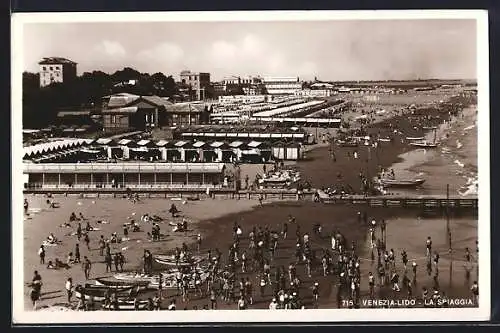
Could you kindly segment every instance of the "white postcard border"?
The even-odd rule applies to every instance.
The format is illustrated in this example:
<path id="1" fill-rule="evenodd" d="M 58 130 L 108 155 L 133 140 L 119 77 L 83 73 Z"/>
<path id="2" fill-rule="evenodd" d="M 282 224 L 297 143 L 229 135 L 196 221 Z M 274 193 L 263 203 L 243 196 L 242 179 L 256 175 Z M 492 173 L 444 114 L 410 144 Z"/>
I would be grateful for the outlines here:
<path id="1" fill-rule="evenodd" d="M 489 74 L 488 12 L 483 10 L 405 10 L 403 11 L 306 11 L 200 12 L 147 12 L 125 13 L 16 13 L 12 15 L 12 78 L 12 106 L 11 119 L 12 169 L 11 173 L 12 185 L 12 272 L 13 284 L 12 288 L 13 322 L 17 324 L 112 323 L 133 323 L 142 324 L 163 322 L 172 323 L 218 322 L 223 323 L 250 322 L 279 322 L 283 323 L 306 322 L 335 322 L 354 321 L 363 322 L 370 321 L 381 322 L 404 321 L 477 321 L 489 319 L 491 307 L 490 284 L 490 206 Z M 22 81 L 23 47 L 23 25 L 31 23 L 100 22 L 149 22 L 170 21 L 174 22 L 211 21 L 288 21 L 305 20 L 309 21 L 332 20 L 370 20 L 368 19 L 386 20 L 403 19 L 477 19 L 477 69 L 478 91 L 478 132 L 482 135 L 478 137 L 479 205 L 478 237 L 481 250 L 479 254 L 479 277 L 480 295 L 478 308 L 398 309 L 341 309 L 297 310 L 293 311 L 281 310 L 256 310 L 236 311 L 232 310 L 200 311 L 122 312 L 103 311 L 87 312 L 67 312 L 25 311 L 24 307 L 23 268 L 22 262 L 23 258 L 22 163 Z"/>

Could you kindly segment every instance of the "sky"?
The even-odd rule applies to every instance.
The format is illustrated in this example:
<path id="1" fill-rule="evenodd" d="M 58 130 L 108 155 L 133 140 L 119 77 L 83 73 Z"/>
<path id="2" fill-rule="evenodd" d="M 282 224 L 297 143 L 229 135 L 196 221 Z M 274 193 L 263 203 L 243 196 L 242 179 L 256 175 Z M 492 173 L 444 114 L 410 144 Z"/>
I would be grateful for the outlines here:
<path id="1" fill-rule="evenodd" d="M 78 63 L 78 73 L 100 69 L 108 74 L 128 66 L 149 74 L 160 72 L 178 79 L 180 71 L 186 69 L 196 72 L 210 72 L 212 81 L 220 80 L 229 75 L 292 76 L 311 81 L 314 77 L 324 81 L 349 80 L 398 80 L 437 78 L 446 79 L 476 79 L 476 20 L 456 19 L 428 20 L 373 20 L 261 22 L 149 22 L 47 23 L 28 23 L 23 26 L 23 57 L 24 71 L 38 72 L 38 62 L 44 57 L 58 56 L 65 57 Z"/>

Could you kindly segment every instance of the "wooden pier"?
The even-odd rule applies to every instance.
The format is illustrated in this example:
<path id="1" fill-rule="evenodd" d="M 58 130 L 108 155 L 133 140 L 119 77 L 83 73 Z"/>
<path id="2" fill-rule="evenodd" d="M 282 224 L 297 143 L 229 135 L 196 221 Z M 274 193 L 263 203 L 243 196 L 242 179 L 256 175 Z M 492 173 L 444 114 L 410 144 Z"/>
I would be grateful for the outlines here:
<path id="1" fill-rule="evenodd" d="M 373 207 L 402 208 L 428 210 L 464 210 L 478 212 L 478 197 L 469 198 L 459 197 L 433 196 L 367 196 L 360 195 L 328 196 L 323 192 L 312 189 L 299 192 L 295 189 L 268 189 L 251 191 L 243 190 L 236 191 L 233 187 L 211 188 L 208 196 L 204 187 L 182 187 L 152 188 L 140 187 L 130 189 L 129 191 L 142 197 L 151 198 L 190 198 L 197 197 L 201 199 L 209 197 L 215 199 L 257 200 L 261 198 L 265 201 L 317 201 L 325 204 L 348 205 L 356 205 Z M 127 188 L 80 188 L 61 187 L 57 188 L 28 188 L 24 190 L 24 194 L 37 194 L 44 195 L 48 194 L 59 195 L 77 195 L 81 197 L 124 197 L 127 193 Z"/>

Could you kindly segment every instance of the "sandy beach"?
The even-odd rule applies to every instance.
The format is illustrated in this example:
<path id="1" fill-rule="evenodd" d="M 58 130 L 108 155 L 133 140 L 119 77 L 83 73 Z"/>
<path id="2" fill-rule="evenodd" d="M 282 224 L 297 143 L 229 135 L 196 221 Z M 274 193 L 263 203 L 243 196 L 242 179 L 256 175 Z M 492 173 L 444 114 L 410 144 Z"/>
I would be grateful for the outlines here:
<path id="1" fill-rule="evenodd" d="M 70 275 L 76 283 L 85 283 L 82 268 L 78 265 L 66 270 L 49 270 L 40 264 L 36 253 L 41 243 L 51 232 L 63 242 L 59 246 L 47 247 L 46 262 L 57 258 L 64 261 L 78 241 L 71 233 L 77 229 L 75 223 L 69 228 L 59 226 L 68 221 L 71 212 L 82 213 L 92 225 L 102 230 L 90 232 L 90 251 L 80 242 L 82 257 L 87 255 L 94 264 L 90 277 L 106 276 L 105 266 L 97 248 L 97 241 L 101 234 L 108 238 L 113 231 L 122 236 L 122 225 L 132 219 L 138 221 L 143 214 L 157 215 L 163 218 L 160 228 L 167 238 L 158 242 L 149 242 L 145 233 L 152 230 L 150 225 L 141 226 L 143 231 L 130 234 L 130 240 L 114 246 L 111 252 L 122 251 L 126 259 L 125 270 L 135 271 L 140 267 L 143 250 L 148 249 L 154 254 L 168 253 L 183 243 L 192 244 L 199 232 L 203 237 L 202 254 L 209 249 L 219 248 L 225 255 L 232 238 L 232 226 L 237 221 L 246 236 L 254 225 L 279 230 L 289 214 L 293 215 L 303 231 L 311 232 L 313 224 L 318 223 L 324 226 L 324 236 L 338 229 L 351 242 L 358 244 L 362 261 L 362 277 L 374 269 L 369 246 L 367 242 L 368 228 L 357 220 L 357 212 L 366 212 L 363 206 L 339 206 L 308 202 L 266 202 L 261 208 L 256 201 L 243 200 L 205 199 L 198 201 L 173 201 L 169 199 L 143 199 L 138 204 L 119 198 L 86 198 L 57 196 L 53 199 L 61 204 L 60 208 L 48 208 L 43 196 L 26 196 L 30 206 L 29 215 L 24 221 L 24 282 L 29 281 L 34 270 L 40 270 L 44 283 L 40 307 L 65 303 L 64 282 Z M 423 285 L 431 288 L 431 282 L 421 262 L 425 249 L 425 238 L 432 235 L 437 249 L 444 259 L 440 262 L 441 287 L 448 295 L 465 296 L 469 295 L 469 285 L 463 281 L 464 247 L 474 249 L 477 236 L 477 219 L 472 216 L 455 216 L 450 222 L 453 238 L 453 253 L 448 255 L 443 216 L 424 217 L 420 211 L 396 208 L 371 208 L 366 211 L 370 219 L 388 220 L 387 246 L 394 249 L 398 257 L 402 249 L 406 249 L 410 262 L 414 259 L 420 266 L 418 277 L 420 289 Z M 359 191 L 359 172 L 374 177 L 381 167 L 386 168 L 405 161 L 401 155 L 415 150 L 404 141 L 398 139 L 391 142 L 383 142 L 374 152 L 364 148 L 335 147 L 336 161 L 332 159 L 327 144 L 320 143 L 307 153 L 308 159 L 296 163 L 304 178 L 315 187 L 328 186 L 337 181 L 340 173 L 342 182 L 351 185 L 354 190 Z M 394 135 L 391 125 L 401 132 L 396 138 L 425 134 L 422 129 L 417 129 L 406 116 L 393 116 L 378 120 L 367 128 L 370 134 L 383 136 Z M 311 278 L 306 278 L 302 287 L 306 307 L 311 304 L 310 286 L 313 281 L 318 281 L 322 287 L 319 306 L 323 308 L 337 307 L 330 277 L 324 277 L 316 270 Z M 281 243 L 273 265 L 287 267 L 293 257 L 294 236 Z M 171 290 L 164 294 L 164 305 L 173 297 L 177 299 L 179 308 L 203 307 L 208 299 L 196 298 L 184 303 Z M 241 165 L 242 179 L 248 174 L 251 183 L 257 173 L 263 173 L 263 165 Z M 178 221 L 185 217 L 189 222 L 190 230 L 186 233 L 174 233 L 168 223 Z M 313 238 L 313 246 L 319 251 L 330 247 L 330 238 Z M 267 308 L 271 290 L 262 297 L 257 297 L 252 308 Z M 180 218 L 172 219 L 167 210 L 173 202 L 181 212 Z M 454 177 L 453 182 L 454 190 L 463 185 L 464 178 L 460 176 L 460 183 Z M 401 172 L 415 167 L 415 161 L 398 168 Z M 443 186 L 434 185 L 436 189 L 424 187 L 425 191 L 436 194 Z M 27 286 L 25 292 L 26 310 L 31 308 Z M 430 157 L 425 163 L 426 167 L 438 162 Z M 220 304 L 219 308 L 235 308 L 234 304 Z M 255 274 L 248 274 L 254 284 L 259 283 Z M 434 126 L 442 122 L 442 118 L 428 122 Z M 367 292 L 366 278 L 361 287 L 363 294 Z M 453 126 L 448 132 L 462 133 Z M 354 150 L 358 151 L 359 159 L 352 158 Z M 290 234 L 294 235 L 296 226 L 290 226 Z M 435 110 L 429 110 L 429 114 L 440 114 Z M 242 246 L 247 247 L 249 242 L 244 240 Z M 472 145 L 465 140 L 462 146 Z M 303 266 L 297 269 L 302 274 Z M 429 178 L 433 172 L 427 170 Z M 396 103 L 395 110 L 401 106 Z"/>

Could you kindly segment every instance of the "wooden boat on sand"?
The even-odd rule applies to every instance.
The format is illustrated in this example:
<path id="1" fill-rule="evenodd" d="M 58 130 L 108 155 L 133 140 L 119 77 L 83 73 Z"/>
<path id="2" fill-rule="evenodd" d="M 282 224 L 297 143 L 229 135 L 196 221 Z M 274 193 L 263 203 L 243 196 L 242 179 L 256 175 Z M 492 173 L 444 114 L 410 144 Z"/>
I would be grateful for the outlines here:
<path id="1" fill-rule="evenodd" d="M 75 296 L 79 299 L 83 298 L 86 300 L 94 299 L 92 300 L 98 302 L 104 301 L 107 290 L 111 293 L 115 293 L 118 298 L 129 298 L 133 296 L 135 291 L 132 287 L 121 289 L 113 288 L 115 289 L 105 288 L 93 288 L 89 287 L 77 286 L 75 289 Z"/>
<path id="2" fill-rule="evenodd" d="M 172 266 L 176 266 L 187 267 L 196 265 L 202 262 L 204 258 L 197 256 L 193 256 L 190 261 L 182 258 L 180 259 L 178 264 L 176 263 L 175 256 L 173 255 L 155 255 L 154 258 L 156 262 L 163 265 Z"/>
<path id="3" fill-rule="evenodd" d="M 118 279 L 114 277 L 101 277 L 95 279 L 97 285 L 101 285 L 110 288 L 122 287 L 133 286 L 137 286 L 146 287 L 148 286 L 150 282 L 148 281 L 141 280 L 127 279 L 128 280 L 122 279 Z"/>
<path id="4" fill-rule="evenodd" d="M 118 303 L 118 310 L 123 311 L 131 311 L 135 310 L 135 305 L 133 300 L 119 300 Z M 141 300 L 137 302 L 137 306 L 138 310 L 146 310 L 148 306 L 148 301 L 146 300 Z M 113 304 L 103 305 L 103 309 L 110 310 L 114 310 Z"/>

